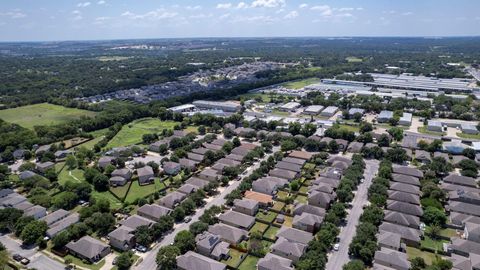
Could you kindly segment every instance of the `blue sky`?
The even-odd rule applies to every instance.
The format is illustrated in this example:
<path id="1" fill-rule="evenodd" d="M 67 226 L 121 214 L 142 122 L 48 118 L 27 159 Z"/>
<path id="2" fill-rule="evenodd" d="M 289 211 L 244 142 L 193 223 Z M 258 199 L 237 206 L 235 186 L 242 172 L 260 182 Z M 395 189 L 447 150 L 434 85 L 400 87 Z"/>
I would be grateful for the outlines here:
<path id="1" fill-rule="evenodd" d="M 245 0 L 241 1 L 227 0 L 176 0 L 0 0 L 0 41 L 71 40 L 139 38 L 212 37 L 298 36 L 447 36 L 480 35 L 480 1 L 476 0 L 348 0 L 325 1 L 315 0 Z"/>

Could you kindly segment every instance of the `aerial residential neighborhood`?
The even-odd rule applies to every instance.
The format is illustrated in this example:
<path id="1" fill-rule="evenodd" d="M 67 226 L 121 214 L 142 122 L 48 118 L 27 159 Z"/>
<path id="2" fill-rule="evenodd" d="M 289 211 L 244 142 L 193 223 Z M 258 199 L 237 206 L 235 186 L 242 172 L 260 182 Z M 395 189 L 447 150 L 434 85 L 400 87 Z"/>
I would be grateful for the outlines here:
<path id="1" fill-rule="evenodd" d="M 112 1 L 30 1 L 20 0 L 0 2 L 0 270 L 36 269 L 41 270 L 407 270 L 480 270 L 480 36 L 479 1 L 409 1 L 258 0 L 236 1 Z"/>

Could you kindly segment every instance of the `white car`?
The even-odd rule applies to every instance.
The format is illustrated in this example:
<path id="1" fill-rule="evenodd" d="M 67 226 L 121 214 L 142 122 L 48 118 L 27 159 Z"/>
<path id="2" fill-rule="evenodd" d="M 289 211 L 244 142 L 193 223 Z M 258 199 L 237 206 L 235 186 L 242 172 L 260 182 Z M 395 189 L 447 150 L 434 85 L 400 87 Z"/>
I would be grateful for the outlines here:
<path id="1" fill-rule="evenodd" d="M 333 249 L 334 251 L 338 251 L 339 249 L 339 244 L 338 243 L 334 245 Z"/>

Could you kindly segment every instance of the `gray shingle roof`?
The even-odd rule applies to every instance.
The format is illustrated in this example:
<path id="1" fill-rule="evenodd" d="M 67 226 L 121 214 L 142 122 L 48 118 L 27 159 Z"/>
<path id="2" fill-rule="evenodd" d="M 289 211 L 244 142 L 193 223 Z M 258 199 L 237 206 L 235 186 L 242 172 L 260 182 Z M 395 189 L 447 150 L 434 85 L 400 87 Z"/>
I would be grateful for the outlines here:
<path id="1" fill-rule="evenodd" d="M 260 259 L 258 262 L 258 267 L 259 269 L 272 270 L 291 270 L 295 269 L 290 265 L 292 265 L 292 261 L 290 260 L 271 253 L 268 253 L 265 257 Z"/>
<path id="2" fill-rule="evenodd" d="M 222 270 L 226 269 L 226 265 L 222 263 L 216 261 L 212 259 L 194 252 L 193 251 L 189 251 L 183 255 L 177 257 L 177 264 L 181 269 L 198 270 Z"/>
<path id="3" fill-rule="evenodd" d="M 251 216 L 234 211 L 231 210 L 224 213 L 219 216 L 219 220 L 225 223 L 231 224 L 232 225 L 236 225 L 240 227 L 245 229 L 249 229 L 255 222 L 255 218 Z"/>
<path id="4" fill-rule="evenodd" d="M 313 236 L 311 233 L 296 229 L 293 228 L 283 227 L 277 232 L 276 236 L 278 237 L 282 237 L 290 241 L 296 242 L 304 244 L 308 244 L 313 238 Z"/>
<path id="5" fill-rule="evenodd" d="M 81 238 L 78 241 L 74 242 L 73 241 L 67 244 L 66 247 L 72 250 L 76 253 L 81 255 L 87 258 L 93 258 L 101 253 L 104 249 L 109 247 L 108 245 L 96 239 L 89 236 L 85 236 Z"/>

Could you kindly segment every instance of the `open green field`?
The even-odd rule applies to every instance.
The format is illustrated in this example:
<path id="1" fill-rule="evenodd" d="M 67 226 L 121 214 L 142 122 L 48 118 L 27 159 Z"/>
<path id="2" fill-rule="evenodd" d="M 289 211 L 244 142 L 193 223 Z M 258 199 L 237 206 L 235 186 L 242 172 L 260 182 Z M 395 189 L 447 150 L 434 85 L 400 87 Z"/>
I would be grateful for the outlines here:
<path id="1" fill-rule="evenodd" d="M 116 198 L 108 191 L 104 192 L 100 192 L 93 190 L 91 194 L 92 197 L 98 199 L 104 198 L 102 199 L 107 199 L 110 203 L 110 207 L 113 209 L 118 209 L 122 207 L 122 203 Z"/>
<path id="2" fill-rule="evenodd" d="M 348 57 L 346 57 L 346 61 L 350 63 L 356 63 L 364 61 L 360 58 L 352 56 Z"/>
<path id="3" fill-rule="evenodd" d="M 246 93 L 248 94 L 243 94 L 238 97 L 243 98 L 246 100 L 253 99 L 254 99 L 261 96 L 263 103 L 267 103 L 271 102 L 271 98 L 269 94 L 259 93 Z"/>
<path id="4" fill-rule="evenodd" d="M 80 182 L 85 181 L 84 174 L 83 170 L 77 169 L 76 169 L 69 171 L 67 167 L 65 167 L 60 173 L 58 176 L 58 182 L 60 185 L 64 185 L 67 181 L 78 182 Z"/>
<path id="5" fill-rule="evenodd" d="M 309 78 L 307 79 L 296 81 L 287 82 L 281 85 L 285 87 L 285 88 L 292 89 L 300 89 L 306 86 L 320 82 L 320 79 L 318 78 Z"/>
<path id="6" fill-rule="evenodd" d="M 423 126 L 418 128 L 418 132 L 425 134 L 441 136 L 443 136 L 447 134 L 444 132 L 436 132 L 428 130 L 427 127 Z"/>
<path id="7" fill-rule="evenodd" d="M 20 125 L 26 128 L 33 129 L 34 126 L 47 125 L 52 125 L 66 123 L 79 118 L 82 116 L 95 116 L 95 112 L 73 108 L 69 108 L 57 105 L 46 103 L 42 103 L 38 104 L 30 105 L 4 110 L 0 110 L 0 118 L 8 122 L 15 123 Z"/>
<path id="8" fill-rule="evenodd" d="M 145 134 L 158 133 L 165 129 L 172 129 L 178 123 L 173 121 L 163 121 L 159 119 L 155 118 L 143 118 L 132 122 L 123 126 L 123 127 L 111 141 L 107 144 L 107 148 L 111 148 L 115 147 L 126 146 L 136 144 L 142 142 L 142 136 Z"/>

